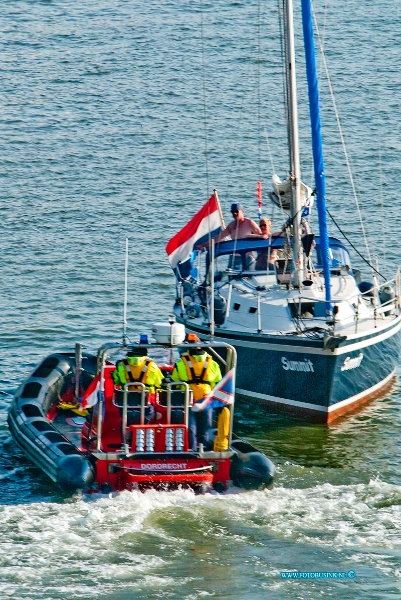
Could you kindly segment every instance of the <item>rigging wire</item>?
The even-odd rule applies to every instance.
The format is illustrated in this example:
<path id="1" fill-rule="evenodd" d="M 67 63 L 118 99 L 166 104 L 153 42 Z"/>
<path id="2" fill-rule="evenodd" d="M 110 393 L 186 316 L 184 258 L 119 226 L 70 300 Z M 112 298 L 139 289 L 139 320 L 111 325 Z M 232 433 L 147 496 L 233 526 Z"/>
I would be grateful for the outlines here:
<path id="1" fill-rule="evenodd" d="M 379 138 L 379 148 L 378 146 L 379 154 L 379 171 L 380 193 L 380 200 L 381 222 L 382 250 L 382 255 L 385 269 L 387 272 L 386 265 L 387 261 L 386 254 L 386 240 L 384 224 L 384 205 L 383 182 L 383 171 L 382 156 L 380 142 L 380 135 Z"/>
<path id="2" fill-rule="evenodd" d="M 202 67 L 203 102 L 204 130 L 205 158 L 206 180 L 206 197 L 208 197 L 209 191 L 209 164 L 208 157 L 209 159 L 208 142 L 208 116 L 207 111 L 206 88 L 206 65 L 205 58 L 204 35 L 203 0 L 200 0 L 201 26 L 201 45 Z"/>
<path id="3" fill-rule="evenodd" d="M 250 79 L 255 72 L 253 66 L 256 62 L 256 72 L 257 88 L 256 92 L 257 96 L 258 146 L 258 161 L 259 180 L 261 179 L 262 161 L 263 149 L 260 135 L 262 118 L 261 112 L 262 104 L 262 79 L 261 74 L 262 60 L 261 56 L 262 48 L 262 26 L 265 15 L 264 9 L 263 0 L 259 0 L 258 5 L 258 12 L 256 36 L 257 40 L 256 56 L 250 56 L 246 69 L 245 78 Z M 201 22 L 202 60 L 203 115 L 204 125 L 204 137 L 207 187 L 209 191 L 209 176 L 210 170 L 209 157 L 209 122 L 208 105 L 206 87 L 206 65 L 205 34 L 204 9 L 204 1 L 200 0 Z M 236 107 L 238 115 L 236 122 L 238 131 L 241 131 L 241 127 L 247 117 L 244 110 L 244 106 L 246 98 L 246 94 L 241 94 L 240 104 Z M 240 142 L 243 138 L 237 134 L 232 152 L 232 168 L 235 172 L 235 166 L 238 161 L 237 153 Z M 224 196 L 229 198 L 234 184 L 233 178 L 228 176 L 224 188 Z M 266 130 L 264 130 L 268 154 L 272 168 L 275 173 L 271 149 Z M 282 44 L 282 35 L 279 36 Z M 280 22 L 280 29 L 283 27 Z"/>
<path id="4" fill-rule="evenodd" d="M 261 143 L 259 137 L 261 119 L 261 73 L 260 71 L 262 62 L 261 59 L 261 25 L 263 14 L 259 0 L 258 5 L 257 28 L 257 34 L 258 46 L 256 50 L 256 57 L 249 56 L 248 66 L 246 68 L 245 76 L 248 81 L 254 75 L 253 64 L 255 62 L 257 71 L 256 70 L 257 89 L 256 93 L 257 97 L 257 112 L 258 130 L 257 134 L 258 142 L 258 171 L 260 172 L 261 168 Z M 246 97 L 242 92 L 240 104 L 238 108 L 239 117 L 237 120 L 237 130 L 241 132 L 241 126 L 247 117 L 244 110 L 244 105 Z M 232 154 L 233 156 L 232 162 L 233 172 L 237 159 L 237 149 L 242 138 L 238 134 L 235 139 L 235 142 Z M 228 177 L 226 189 L 226 196 L 228 197 L 233 184 L 232 182 L 232 178 Z M 260 173 L 258 178 L 261 179 Z"/>
<path id="5" fill-rule="evenodd" d="M 361 259 L 377 274 L 385 280 L 388 279 L 382 274 L 371 264 L 370 260 L 368 261 L 358 250 L 338 224 L 328 209 L 327 208 L 327 213 L 332 220 L 334 224 L 349 244 Z"/>
<path id="6" fill-rule="evenodd" d="M 312 12 L 319 45 L 321 55 L 329 88 L 334 110 L 341 141 L 345 160 L 347 167 L 354 198 L 356 205 L 360 224 L 368 258 L 368 264 L 372 264 L 369 247 L 363 221 L 353 176 L 343 133 L 332 84 L 322 39 L 317 21 L 316 14 L 312 5 Z"/>
<path id="7" fill-rule="evenodd" d="M 268 153 L 269 158 L 270 160 L 272 172 L 274 175 L 275 171 L 274 166 L 273 157 L 272 153 L 269 139 L 268 134 L 266 129 L 265 127 L 264 131 L 266 142 Z"/>
<path id="8" fill-rule="evenodd" d="M 267 151 L 271 166 L 271 171 L 273 175 L 275 172 L 273 157 L 273 155 L 268 134 L 266 127 L 264 127 L 264 134 L 266 143 Z M 259 3 L 259 26 L 258 30 L 259 38 L 259 64 L 261 64 L 261 30 L 262 16 L 260 8 L 260 1 Z M 258 131 L 261 132 L 261 117 L 260 113 L 261 101 L 261 79 L 260 66 L 258 70 L 259 76 L 259 94 L 258 98 L 259 112 L 259 127 Z M 259 181 L 262 177 L 261 171 L 259 175 Z M 261 156 L 261 150 L 259 155 Z M 261 163 L 261 157 L 260 161 Z M 274 205 L 273 208 L 274 211 Z"/>
<path id="9" fill-rule="evenodd" d="M 323 25 L 321 29 L 322 33 L 321 32 L 322 45 L 324 45 L 324 40 L 326 29 L 326 21 L 328 5 L 328 0 L 324 3 L 323 12 Z M 321 57 L 321 54 L 317 54 L 316 59 L 318 67 L 317 69 L 319 73 L 318 76 L 318 82 L 323 81 L 322 72 L 323 74 L 323 65 Z M 312 159 L 310 179 L 311 183 L 310 187 L 313 189 L 315 187 L 314 178 L 314 172 L 313 159 Z"/>
<path id="10" fill-rule="evenodd" d="M 258 180 L 261 180 L 262 177 L 261 172 L 261 134 L 260 136 L 261 128 L 261 0 L 259 0 L 258 5 L 257 35 L 258 43 L 257 68 L 257 129 L 258 151 Z"/>
<path id="11" fill-rule="evenodd" d="M 206 82 L 206 69 L 205 52 L 204 37 L 203 0 L 200 0 L 201 16 L 201 44 L 202 66 L 203 101 L 204 123 L 204 132 L 205 154 L 206 195 L 207 199 L 209 196 L 209 161 L 208 138 L 208 122 L 207 105 Z M 208 241 L 209 245 L 212 243 L 210 221 L 210 214 L 208 211 Z M 217 194 L 216 190 L 214 190 L 214 194 Z M 221 223 L 224 223 L 223 218 Z"/>
<path id="12" fill-rule="evenodd" d="M 278 0 L 279 26 L 279 34 L 281 50 L 281 63 L 283 86 L 283 94 L 285 109 L 286 127 L 288 140 L 287 141 L 287 147 L 291 148 L 290 131 L 289 105 L 288 90 L 289 86 L 288 83 L 288 79 L 285 66 L 288 60 L 286 49 L 286 45 L 284 42 L 284 31 L 287 27 L 286 16 L 286 12 L 284 9 L 284 0 Z M 292 173 L 292 164 L 290 152 L 288 158 L 289 164 L 288 172 Z"/>

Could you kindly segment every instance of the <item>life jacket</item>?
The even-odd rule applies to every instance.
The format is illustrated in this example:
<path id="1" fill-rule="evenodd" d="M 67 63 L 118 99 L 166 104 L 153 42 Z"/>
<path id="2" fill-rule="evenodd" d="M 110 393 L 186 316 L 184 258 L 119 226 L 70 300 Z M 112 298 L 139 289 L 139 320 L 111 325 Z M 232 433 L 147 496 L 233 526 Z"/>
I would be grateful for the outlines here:
<path id="1" fill-rule="evenodd" d="M 192 356 L 187 353 L 181 355 L 182 362 L 185 366 L 186 372 L 186 378 L 181 379 L 191 385 L 190 386 L 193 392 L 195 402 L 202 398 L 211 391 L 210 371 L 213 360 L 211 356 L 207 355 L 203 361 L 195 361 Z M 182 374 L 183 373 L 179 373 L 181 378 Z"/>
<path id="2" fill-rule="evenodd" d="M 128 383 L 140 382 L 146 385 L 150 374 L 151 369 L 150 367 L 153 362 L 151 358 L 145 356 L 144 359 L 139 365 L 130 365 L 127 360 L 124 359 L 117 364 L 117 368 L 122 366 L 124 370 L 126 378 Z"/>

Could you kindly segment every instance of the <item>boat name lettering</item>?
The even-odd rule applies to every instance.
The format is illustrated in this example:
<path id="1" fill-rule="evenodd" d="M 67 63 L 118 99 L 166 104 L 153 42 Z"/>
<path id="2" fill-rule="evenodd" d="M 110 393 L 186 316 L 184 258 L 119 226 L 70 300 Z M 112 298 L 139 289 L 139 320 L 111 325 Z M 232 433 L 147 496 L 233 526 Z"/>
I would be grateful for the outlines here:
<path id="1" fill-rule="evenodd" d="M 141 469 L 146 470 L 175 470 L 186 469 L 187 467 L 187 463 L 168 463 L 164 464 L 156 463 L 146 463 L 148 464 L 141 463 Z"/>
<path id="2" fill-rule="evenodd" d="M 314 372 L 313 363 L 308 359 L 304 359 L 304 361 L 290 361 L 285 356 L 281 358 L 283 369 L 286 370 L 308 372 Z"/>
<path id="3" fill-rule="evenodd" d="M 354 369 L 360 366 L 361 363 L 363 358 L 363 354 L 361 353 L 356 357 L 352 358 L 348 356 L 348 357 L 345 358 L 344 363 L 341 367 L 341 371 L 345 371 L 347 370 Z"/>

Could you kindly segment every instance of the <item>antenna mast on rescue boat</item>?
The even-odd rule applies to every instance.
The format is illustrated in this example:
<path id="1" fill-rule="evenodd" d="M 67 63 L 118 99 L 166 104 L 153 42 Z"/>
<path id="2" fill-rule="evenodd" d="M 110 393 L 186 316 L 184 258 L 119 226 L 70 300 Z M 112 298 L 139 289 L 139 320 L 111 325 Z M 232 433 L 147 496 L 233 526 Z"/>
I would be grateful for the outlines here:
<path id="1" fill-rule="evenodd" d="M 124 289 L 124 299 L 123 322 L 123 331 L 122 342 L 125 347 L 127 344 L 127 307 L 128 285 L 128 238 L 126 238 L 125 251 L 125 266 Z"/>

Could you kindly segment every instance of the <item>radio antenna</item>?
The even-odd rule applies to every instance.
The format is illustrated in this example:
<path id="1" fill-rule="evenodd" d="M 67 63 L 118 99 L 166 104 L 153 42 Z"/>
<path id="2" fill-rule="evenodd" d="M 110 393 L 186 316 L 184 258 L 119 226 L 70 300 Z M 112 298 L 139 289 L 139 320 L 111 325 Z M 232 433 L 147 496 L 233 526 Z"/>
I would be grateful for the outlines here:
<path id="1" fill-rule="evenodd" d="M 122 342 L 125 347 L 127 344 L 127 308 L 128 286 L 128 238 L 126 238 L 125 251 L 125 266 L 124 289 L 124 301 L 123 324 L 123 333 Z"/>

